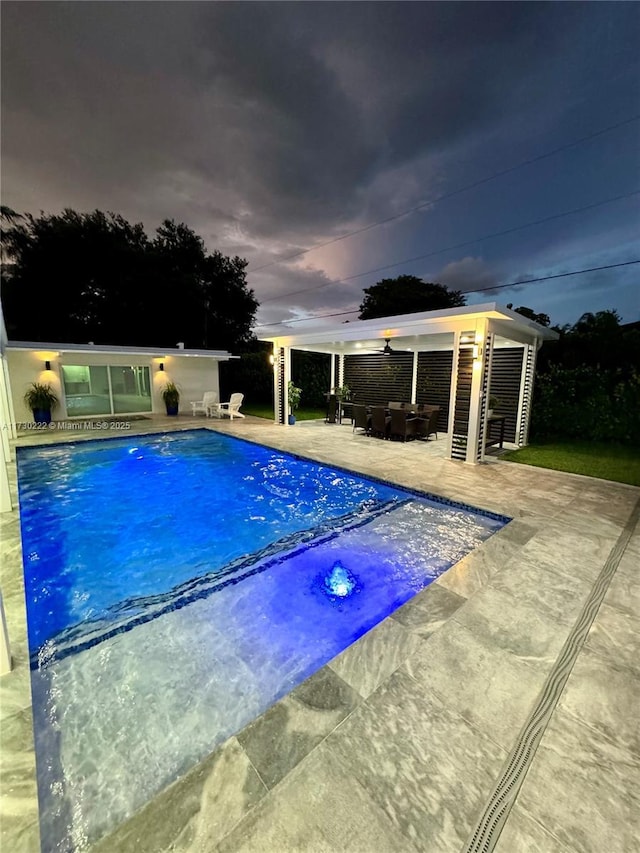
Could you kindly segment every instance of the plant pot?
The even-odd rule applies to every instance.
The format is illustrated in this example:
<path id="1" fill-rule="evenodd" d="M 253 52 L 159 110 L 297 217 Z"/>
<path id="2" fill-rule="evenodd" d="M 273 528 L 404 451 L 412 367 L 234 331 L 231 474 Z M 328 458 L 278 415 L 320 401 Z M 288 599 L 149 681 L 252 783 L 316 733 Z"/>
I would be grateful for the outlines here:
<path id="1" fill-rule="evenodd" d="M 166 408 L 166 412 L 168 416 L 177 416 L 178 414 L 178 408 L 179 408 L 178 404 L 172 405 L 168 405 L 167 403 Z"/>
<path id="2" fill-rule="evenodd" d="M 42 423 L 49 424 L 51 421 L 51 410 L 47 409 L 33 409 L 34 421 L 37 423 Z"/>
<path id="3" fill-rule="evenodd" d="M 289 414 L 288 419 L 288 424 L 291 425 L 295 425 L 296 421 L 296 419 L 294 415 L 293 414 Z"/>

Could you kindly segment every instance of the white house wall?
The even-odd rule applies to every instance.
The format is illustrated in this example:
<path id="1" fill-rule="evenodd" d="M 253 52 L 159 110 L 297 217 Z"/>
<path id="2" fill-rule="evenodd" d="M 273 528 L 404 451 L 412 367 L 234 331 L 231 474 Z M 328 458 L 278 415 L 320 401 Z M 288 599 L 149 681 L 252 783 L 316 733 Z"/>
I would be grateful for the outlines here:
<path id="1" fill-rule="evenodd" d="M 191 411 L 190 401 L 202 400 L 204 391 L 214 391 L 219 394 L 219 376 L 218 361 L 214 359 L 189 357 L 179 357 L 171 356 L 164 359 L 164 372 L 157 370 L 161 359 L 153 359 L 152 377 L 153 397 L 153 412 L 165 413 L 165 407 L 161 397 L 161 393 L 167 381 L 174 381 L 180 392 L 180 412 L 185 413 Z"/>
<path id="2" fill-rule="evenodd" d="M 158 357 L 96 353 L 65 353 L 57 354 L 38 351 L 7 350 L 6 354 L 11 386 L 10 390 L 16 422 L 31 422 L 34 416 L 24 402 L 24 395 L 33 382 L 50 384 L 60 403 L 53 412 L 54 420 L 62 420 L 68 417 L 64 399 L 61 371 L 61 365 L 111 366 L 146 366 L 150 368 L 152 391 L 152 413 L 162 414 L 166 410 L 161 396 L 162 390 L 168 381 L 174 381 L 180 392 L 180 411 L 190 412 L 190 401 L 202 400 L 204 391 L 216 391 L 219 395 L 219 381 L 218 360 L 201 357 L 173 356 Z M 51 371 L 44 370 L 45 360 L 51 361 Z M 164 371 L 158 370 L 161 361 L 164 365 Z"/>

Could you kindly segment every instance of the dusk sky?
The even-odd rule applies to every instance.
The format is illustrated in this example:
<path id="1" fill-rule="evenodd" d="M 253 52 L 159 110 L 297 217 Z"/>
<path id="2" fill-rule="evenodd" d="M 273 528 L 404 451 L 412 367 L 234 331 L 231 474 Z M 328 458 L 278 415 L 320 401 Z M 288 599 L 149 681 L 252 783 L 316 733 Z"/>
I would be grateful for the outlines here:
<path id="1" fill-rule="evenodd" d="M 538 3 L 306 2 L 272 3 L 2 2 L 2 203 L 22 213 L 109 210 L 143 223 L 150 235 L 165 217 L 184 222 L 202 236 L 208 249 L 248 259 L 248 281 L 260 303 L 260 323 L 291 322 L 301 331 L 308 325 L 299 318 L 336 314 L 330 323 L 356 319 L 364 289 L 384 277 L 411 274 L 467 292 L 560 273 L 640 260 L 640 3 Z M 468 293 L 467 304 L 495 301 L 550 314 L 552 324 L 573 323 L 585 312 L 616 308 L 625 322 L 640 320 L 640 263 L 532 284 Z"/>

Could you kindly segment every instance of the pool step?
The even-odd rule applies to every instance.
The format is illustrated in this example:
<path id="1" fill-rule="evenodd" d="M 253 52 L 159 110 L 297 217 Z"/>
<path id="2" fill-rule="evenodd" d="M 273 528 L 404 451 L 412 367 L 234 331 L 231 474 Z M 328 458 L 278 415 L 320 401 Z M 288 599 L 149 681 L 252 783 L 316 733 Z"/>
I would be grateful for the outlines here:
<path id="1" fill-rule="evenodd" d="M 367 503 L 350 512 L 336 518 L 329 519 L 314 527 L 290 534 L 249 555 L 245 555 L 216 570 L 191 579 L 163 593 L 128 599 L 109 609 L 98 619 L 87 621 L 65 629 L 45 642 L 31 657 L 31 669 L 39 669 L 69 656 L 86 650 L 118 634 L 123 633 L 172 611 L 180 609 L 221 589 L 240 582 L 304 551 L 325 544 L 340 535 L 368 524 L 383 515 L 410 504 L 412 498 L 402 500 L 394 499 Z"/>

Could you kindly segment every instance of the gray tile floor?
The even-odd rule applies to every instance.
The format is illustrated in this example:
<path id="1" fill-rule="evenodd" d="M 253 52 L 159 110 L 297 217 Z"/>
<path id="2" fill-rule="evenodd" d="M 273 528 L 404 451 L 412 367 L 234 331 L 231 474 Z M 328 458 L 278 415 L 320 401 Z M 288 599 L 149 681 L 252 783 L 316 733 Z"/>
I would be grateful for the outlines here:
<path id="1" fill-rule="evenodd" d="M 282 428 L 254 419 L 216 422 L 188 417 L 132 422 L 132 433 L 206 426 L 511 516 L 515 520 L 170 787 L 111 835 L 92 846 L 94 851 L 262 851 L 266 853 L 356 851 L 464 851 L 534 704 L 617 541 L 625 545 L 615 571 L 495 847 L 501 853 L 569 851 L 633 853 L 640 837 L 640 739 L 637 709 L 640 705 L 640 530 L 624 531 L 640 498 L 640 489 L 493 460 L 474 468 L 444 458 L 445 440 L 394 444 L 354 434 L 349 426 L 306 422 Z M 14 671 L 0 680 L 1 765 L 0 788 L 1 823 L 0 849 L 14 852 L 39 850 L 30 693 L 18 513 L 0 515 L 2 566 L 0 577 L 15 663 Z M 45 439 L 59 441 L 84 435 L 52 432 Z M 42 435 L 26 434 L 17 443 L 41 443 Z"/>

